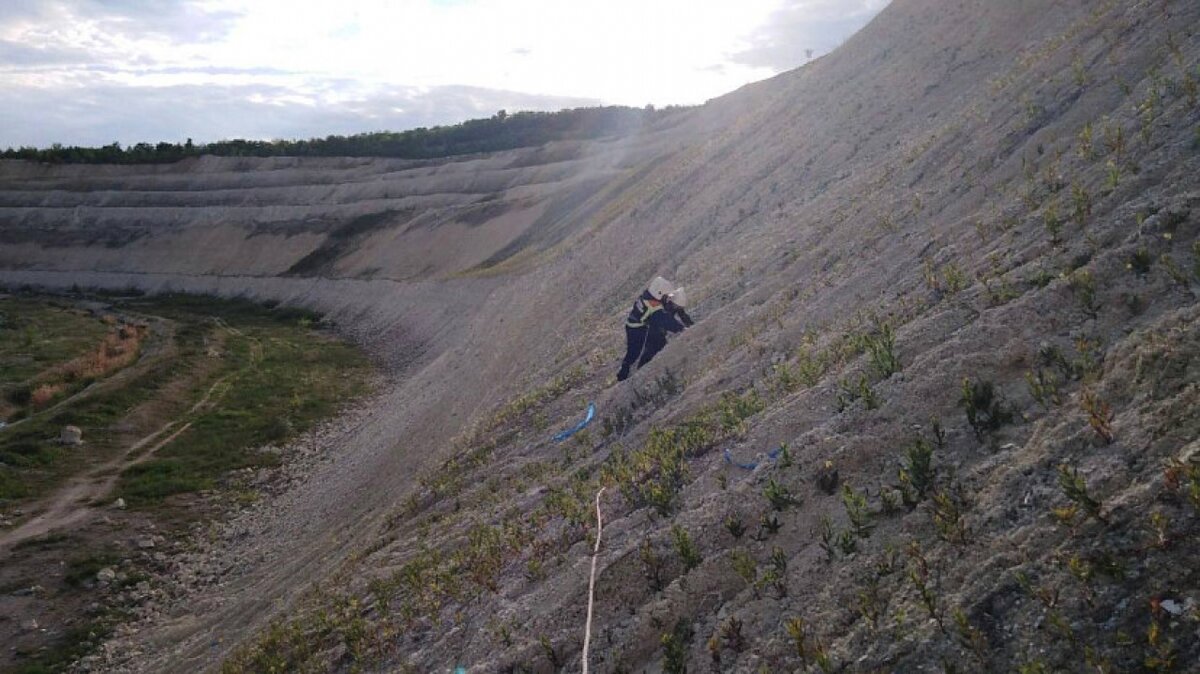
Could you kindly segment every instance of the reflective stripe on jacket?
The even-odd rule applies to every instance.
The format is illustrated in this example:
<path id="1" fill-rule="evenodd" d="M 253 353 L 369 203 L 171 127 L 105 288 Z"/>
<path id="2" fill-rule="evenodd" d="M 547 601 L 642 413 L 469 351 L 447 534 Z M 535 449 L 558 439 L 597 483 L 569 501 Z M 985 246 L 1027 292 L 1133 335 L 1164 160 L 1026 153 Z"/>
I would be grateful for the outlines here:
<path id="1" fill-rule="evenodd" d="M 641 328 L 646 326 L 653 314 L 663 309 L 662 303 L 653 299 L 639 298 L 635 303 L 633 308 L 627 320 L 626 326 L 632 328 Z"/>

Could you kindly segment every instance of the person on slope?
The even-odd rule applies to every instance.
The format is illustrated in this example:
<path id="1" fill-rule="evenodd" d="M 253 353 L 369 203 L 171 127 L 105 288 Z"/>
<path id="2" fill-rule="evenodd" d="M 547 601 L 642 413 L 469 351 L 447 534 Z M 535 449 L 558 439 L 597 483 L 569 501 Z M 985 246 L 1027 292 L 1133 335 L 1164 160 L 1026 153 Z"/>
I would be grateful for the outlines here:
<path id="1" fill-rule="evenodd" d="M 675 289 L 671 283 L 661 277 L 655 277 L 647 288 L 635 302 L 626 322 L 627 350 L 617 377 L 619 382 L 627 379 L 635 362 L 639 368 L 648 363 L 666 345 L 668 332 L 677 334 L 694 323 L 684 309 L 685 297 L 682 288 Z"/>

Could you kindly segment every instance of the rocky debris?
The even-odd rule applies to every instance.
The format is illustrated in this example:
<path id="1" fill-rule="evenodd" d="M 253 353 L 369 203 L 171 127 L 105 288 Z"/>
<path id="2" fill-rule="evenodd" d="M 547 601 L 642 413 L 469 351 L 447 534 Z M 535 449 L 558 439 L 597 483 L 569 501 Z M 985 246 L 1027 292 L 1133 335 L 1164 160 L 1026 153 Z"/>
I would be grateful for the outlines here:
<path id="1" fill-rule="evenodd" d="M 59 441 L 62 445 L 75 446 L 82 444 L 82 431 L 78 426 L 68 425 L 61 430 Z"/>
<path id="2" fill-rule="evenodd" d="M 40 626 L 37 620 L 33 618 L 29 618 L 21 622 L 21 629 L 26 632 L 31 632 L 39 630 Z"/>
<path id="3" fill-rule="evenodd" d="M 274 532 L 273 524 L 281 511 L 280 497 L 305 480 L 317 466 L 329 460 L 330 452 L 345 446 L 338 442 L 372 410 L 373 400 L 366 399 L 346 409 L 338 418 L 319 425 L 280 449 L 283 464 L 276 468 L 237 472 L 240 481 L 247 480 L 263 497 L 248 507 L 229 494 L 218 490 L 207 492 L 205 498 L 222 504 L 227 515 L 212 522 L 195 522 L 185 540 L 168 545 L 165 537 L 148 532 L 132 541 L 141 551 L 132 559 L 122 559 L 119 567 L 150 576 L 112 597 L 129 612 L 132 621 L 117 626 L 112 637 L 70 667 L 71 672 L 128 672 L 148 670 L 136 664 L 153 655 L 142 651 L 141 633 L 162 623 L 165 617 L 195 611 L 195 602 L 201 598 L 222 603 L 227 578 L 240 576 L 253 564 L 260 564 L 265 556 L 258 541 Z M 106 568 L 109 587 L 130 577 L 128 573 Z"/>
<path id="4" fill-rule="evenodd" d="M 123 510 L 127 507 L 126 503 L 124 499 L 119 497 L 114 501 L 113 506 L 118 509 Z"/>
<path id="5" fill-rule="evenodd" d="M 116 571 L 110 567 L 106 567 L 101 569 L 97 572 L 96 579 L 102 586 L 112 583 L 116 578 Z"/>

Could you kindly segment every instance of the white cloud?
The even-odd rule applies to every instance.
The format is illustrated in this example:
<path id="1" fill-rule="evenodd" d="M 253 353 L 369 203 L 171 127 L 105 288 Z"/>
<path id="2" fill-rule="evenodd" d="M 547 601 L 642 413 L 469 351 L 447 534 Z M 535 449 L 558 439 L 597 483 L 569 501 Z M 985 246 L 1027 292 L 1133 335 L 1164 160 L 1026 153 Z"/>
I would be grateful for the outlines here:
<path id="1" fill-rule="evenodd" d="M 680 0 L 347 0 L 337 2 L 283 0 L 4 0 L 0 5 L 0 84 L 12 94 L 0 108 L 0 147 L 18 143 L 83 142 L 100 134 L 109 141 L 117 123 L 129 123 L 116 138 L 152 139 L 192 135 L 197 141 L 237 135 L 235 119 L 222 126 L 214 114 L 195 115 L 190 110 L 233 105 L 227 96 L 242 97 L 251 108 L 268 99 L 275 107 L 296 109 L 270 136 L 325 135 L 335 129 L 297 126 L 302 119 L 312 124 L 360 119 L 364 128 L 374 128 L 380 106 L 363 101 L 391 101 L 401 91 L 399 107 L 437 116 L 436 106 L 446 104 L 441 122 L 461 121 L 460 115 L 483 106 L 548 109 L 583 100 L 626 105 L 698 103 L 800 63 L 787 49 L 813 20 L 825 31 L 845 33 L 858 27 L 884 0 L 843 0 L 819 0 L 745 0 L 708 3 Z M 78 111 L 78 100 L 89 101 L 94 124 L 33 108 L 33 102 Z M 161 103 L 164 91 L 192 91 L 176 112 Z M 488 92 L 469 106 L 446 92 Z M 135 112 L 138 105 L 150 106 L 159 117 L 151 124 Z M 122 91 L 123 101 L 105 101 L 105 97 Z M 394 124 L 409 124 L 407 117 L 391 117 Z M 211 103 L 201 94 L 207 88 L 213 93 Z M 354 117 L 366 109 L 375 117 Z M 188 126 L 204 120 L 203 129 Z"/>
<path id="2" fill-rule="evenodd" d="M 834 49 L 850 35 L 864 25 L 888 4 L 891 0 L 787 0 L 751 37 L 751 46 L 733 55 L 733 61 L 743 64 L 785 70 L 802 64 L 812 57 L 820 56 Z"/>

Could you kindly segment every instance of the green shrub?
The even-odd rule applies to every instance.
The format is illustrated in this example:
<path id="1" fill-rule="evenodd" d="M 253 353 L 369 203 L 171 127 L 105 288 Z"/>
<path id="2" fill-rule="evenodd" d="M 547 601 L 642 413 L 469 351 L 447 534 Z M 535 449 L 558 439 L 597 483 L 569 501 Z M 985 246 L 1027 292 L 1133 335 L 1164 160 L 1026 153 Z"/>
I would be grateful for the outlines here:
<path id="1" fill-rule="evenodd" d="M 898 475 L 899 484 L 898 488 L 905 503 L 910 508 L 915 507 L 920 501 L 924 499 L 936 480 L 936 471 L 932 465 L 933 448 L 924 438 L 918 438 L 906 447 L 904 457 Z"/>
<path id="2" fill-rule="evenodd" d="M 871 513 L 865 496 L 856 492 L 849 484 L 843 484 L 841 498 L 851 524 L 851 529 L 859 538 L 868 538 L 875 525 L 871 522 Z"/>
<path id="3" fill-rule="evenodd" d="M 740 539 L 742 535 L 746 532 L 746 527 L 740 517 L 730 513 L 726 518 L 724 522 L 724 526 L 731 536 L 736 540 Z"/>
<path id="4" fill-rule="evenodd" d="M 1143 246 L 1129 256 L 1126 267 L 1139 276 L 1144 276 L 1150 272 L 1153 264 L 1154 258 L 1147 248 Z"/>
<path id="5" fill-rule="evenodd" d="M 730 552 L 730 561 L 734 571 L 749 587 L 753 588 L 757 595 L 758 588 L 758 569 L 757 564 L 747 551 L 739 548 Z"/>
<path id="6" fill-rule="evenodd" d="M 789 489 L 777 482 L 773 478 L 768 481 L 763 493 L 773 509 L 777 511 L 782 511 L 794 505 L 799 504 L 799 499 L 792 495 Z"/>
<path id="7" fill-rule="evenodd" d="M 639 548 L 639 558 L 643 566 L 643 575 L 650 584 L 651 588 L 656 592 L 661 591 L 665 585 L 666 562 L 655 550 L 651 542 L 647 537 Z"/>
<path id="8" fill-rule="evenodd" d="M 895 373 L 901 371 L 901 364 L 895 353 L 895 338 L 893 329 L 889 323 L 884 322 L 880 324 L 876 333 L 864 337 L 866 348 L 872 366 L 881 379 L 886 379 Z"/>
<path id="9" fill-rule="evenodd" d="M 1085 480 L 1079 475 L 1078 471 L 1063 463 L 1058 466 L 1058 482 L 1063 492 L 1074 504 L 1083 509 L 1086 514 L 1100 521 L 1105 521 L 1102 511 L 1102 503 L 1091 496 Z"/>
<path id="10" fill-rule="evenodd" d="M 677 555 L 678 555 L 685 571 L 690 571 L 698 566 L 703 559 L 698 549 L 688 533 L 682 526 L 677 524 L 672 526 L 671 531 L 671 535 Z"/>
<path id="11" fill-rule="evenodd" d="M 1013 413 L 990 381 L 973 382 L 965 377 L 962 383 L 959 405 L 963 407 L 969 423 L 978 439 L 982 440 L 985 434 L 997 430 L 1004 425 L 1013 422 Z"/>
<path id="12" fill-rule="evenodd" d="M 1097 287 L 1094 276 L 1086 270 L 1078 270 L 1069 277 L 1069 285 L 1081 307 L 1087 315 L 1094 318 L 1098 315 L 1099 307 L 1096 296 Z"/>
<path id="13" fill-rule="evenodd" d="M 693 638 L 693 630 L 690 624 L 681 617 L 671 632 L 662 635 L 661 642 L 664 651 L 663 670 L 665 674 L 687 674 L 686 661 L 687 647 Z"/>

